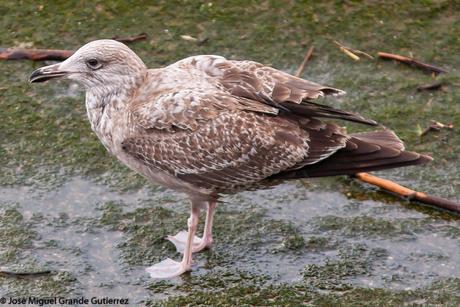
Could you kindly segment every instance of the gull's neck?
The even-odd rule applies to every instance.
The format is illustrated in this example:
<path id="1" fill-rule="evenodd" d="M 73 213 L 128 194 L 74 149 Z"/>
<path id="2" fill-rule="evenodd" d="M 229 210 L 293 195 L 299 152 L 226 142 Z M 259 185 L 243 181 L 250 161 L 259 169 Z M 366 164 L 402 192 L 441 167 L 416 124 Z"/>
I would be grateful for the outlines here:
<path id="1" fill-rule="evenodd" d="M 103 86 L 99 86 L 88 88 L 86 92 L 86 106 L 88 118 L 92 129 L 97 135 L 108 150 L 112 152 L 114 148 L 114 139 L 115 135 L 119 135 L 122 131 L 115 131 L 123 127 L 122 121 L 126 113 L 126 108 L 132 100 L 144 78 L 142 75 L 138 78 L 125 78 L 120 82 L 119 78 L 116 83 Z"/>
<path id="2" fill-rule="evenodd" d="M 86 106 L 88 111 L 94 109 L 104 109 L 108 105 L 114 102 L 126 103 L 130 96 L 135 92 L 139 85 L 142 79 L 141 77 L 136 78 L 130 77 L 126 77 L 121 80 L 117 80 L 117 82 L 111 84 L 98 86 L 94 86 L 87 89 L 86 94 Z"/>

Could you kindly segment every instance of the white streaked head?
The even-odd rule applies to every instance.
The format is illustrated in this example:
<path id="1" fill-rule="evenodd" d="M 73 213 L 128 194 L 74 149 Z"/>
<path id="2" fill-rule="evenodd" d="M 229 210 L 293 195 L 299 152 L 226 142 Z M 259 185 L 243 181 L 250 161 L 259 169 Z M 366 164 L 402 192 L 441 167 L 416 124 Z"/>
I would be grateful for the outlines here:
<path id="1" fill-rule="evenodd" d="M 134 80 L 139 76 L 144 74 L 147 68 L 143 62 L 132 50 L 122 43 L 114 40 L 105 39 L 93 41 L 83 46 L 64 62 L 40 68 L 33 72 L 29 79 L 32 82 L 42 82 L 53 78 L 64 77 L 77 81 L 90 89 L 94 87 L 117 86 L 124 83 L 130 79 Z"/>

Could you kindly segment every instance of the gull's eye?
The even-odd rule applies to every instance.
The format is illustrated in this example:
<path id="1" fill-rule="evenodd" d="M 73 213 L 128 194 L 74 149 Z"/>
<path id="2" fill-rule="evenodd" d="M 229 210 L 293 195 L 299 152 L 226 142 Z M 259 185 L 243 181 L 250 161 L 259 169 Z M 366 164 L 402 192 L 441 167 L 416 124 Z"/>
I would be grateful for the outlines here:
<path id="1" fill-rule="evenodd" d="M 102 67 L 102 65 L 97 59 L 91 58 L 93 59 L 88 59 L 86 62 L 86 63 L 89 68 L 94 70 L 98 69 Z"/>

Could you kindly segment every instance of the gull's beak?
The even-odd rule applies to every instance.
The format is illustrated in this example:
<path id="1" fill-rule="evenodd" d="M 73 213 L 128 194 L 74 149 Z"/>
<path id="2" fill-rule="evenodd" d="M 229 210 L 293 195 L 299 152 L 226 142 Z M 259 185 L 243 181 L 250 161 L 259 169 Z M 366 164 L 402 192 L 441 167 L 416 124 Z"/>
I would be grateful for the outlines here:
<path id="1" fill-rule="evenodd" d="M 46 81 L 50 79 L 66 76 L 69 72 L 60 70 L 61 63 L 56 64 L 47 66 L 37 69 L 30 75 L 29 80 L 30 83 L 35 83 L 42 82 Z"/>

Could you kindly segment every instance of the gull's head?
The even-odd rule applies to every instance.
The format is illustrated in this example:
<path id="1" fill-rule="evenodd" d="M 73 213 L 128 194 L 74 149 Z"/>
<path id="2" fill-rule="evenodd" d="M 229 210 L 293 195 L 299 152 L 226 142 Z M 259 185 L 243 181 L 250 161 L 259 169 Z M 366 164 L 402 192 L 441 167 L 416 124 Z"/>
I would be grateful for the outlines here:
<path id="1" fill-rule="evenodd" d="M 43 82 L 50 79 L 63 78 L 63 77 L 74 80 L 82 84 L 89 89 L 96 87 L 115 86 L 130 80 L 134 81 L 138 77 L 144 75 L 147 68 L 140 58 L 130 49 L 125 45 L 119 42 L 112 40 L 105 39 L 93 41 L 83 46 L 64 62 L 40 68 L 34 71 L 29 78 L 29 82 Z"/>

